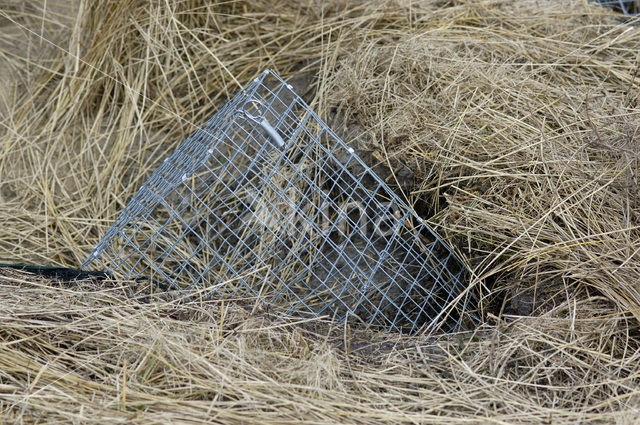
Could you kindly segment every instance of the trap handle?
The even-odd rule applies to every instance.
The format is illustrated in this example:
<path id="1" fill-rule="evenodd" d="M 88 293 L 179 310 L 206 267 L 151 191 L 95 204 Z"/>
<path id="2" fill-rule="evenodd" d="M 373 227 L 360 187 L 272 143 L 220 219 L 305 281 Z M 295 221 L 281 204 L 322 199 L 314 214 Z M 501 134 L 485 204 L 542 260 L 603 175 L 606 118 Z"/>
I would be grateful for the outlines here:
<path id="1" fill-rule="evenodd" d="M 284 140 L 282 138 L 278 133 L 276 129 L 266 120 L 263 116 L 259 123 L 260 125 L 276 145 L 280 148 L 284 148 L 285 144 Z"/>
<path id="2" fill-rule="evenodd" d="M 285 142 L 278 132 L 268 121 L 265 116 L 265 106 L 262 101 L 255 99 L 249 99 L 243 106 L 243 112 L 248 119 L 261 126 L 261 127 L 267 134 L 272 141 L 281 149 L 285 147 Z M 256 113 L 250 112 L 250 108 L 256 111 Z"/>

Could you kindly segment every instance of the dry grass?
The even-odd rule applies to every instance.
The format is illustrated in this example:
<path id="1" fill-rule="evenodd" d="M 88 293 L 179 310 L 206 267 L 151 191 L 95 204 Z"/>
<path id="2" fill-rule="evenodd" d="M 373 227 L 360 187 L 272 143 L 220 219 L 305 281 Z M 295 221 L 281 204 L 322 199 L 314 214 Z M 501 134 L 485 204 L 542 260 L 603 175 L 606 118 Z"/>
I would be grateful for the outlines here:
<path id="1" fill-rule="evenodd" d="M 485 296 L 486 324 L 474 334 L 442 337 L 384 335 L 317 322 L 293 323 L 252 309 L 253 302 L 227 303 L 154 295 L 130 282 L 84 282 L 62 285 L 7 272 L 0 279 L 0 422 L 357 423 L 632 423 L 637 419 L 640 298 L 639 145 L 638 27 L 623 25 L 613 13 L 580 1 L 493 0 L 334 2 L 226 2 L 208 6 L 192 1 L 150 3 L 125 0 L 68 2 L 0 2 L 0 75 L 5 83 L 0 90 L 0 260 L 79 265 L 121 208 L 158 163 L 239 86 L 268 66 L 287 76 L 310 71 L 316 86 L 314 106 L 374 162 L 394 171 L 387 180 L 410 176 L 415 185 L 398 184 L 420 211 L 435 213 L 430 220 L 466 257 Z M 533 313 L 538 316 L 519 317 L 502 313 Z"/>
<path id="2" fill-rule="evenodd" d="M 606 300 L 594 298 L 559 307 L 547 315 L 487 327 L 475 334 L 433 339 L 334 329 L 320 322 L 297 324 L 217 301 L 200 302 L 148 295 L 148 288 L 133 288 L 130 282 L 99 283 L 82 282 L 60 287 L 20 274 L 3 274 L 0 286 L 1 345 L 0 354 L 1 406 L 4 420 L 29 422 L 224 423 L 282 424 L 287 423 L 573 423 L 632 422 L 640 393 L 635 382 L 640 352 L 628 333 L 637 331 L 637 322 L 614 311 Z"/>
<path id="3" fill-rule="evenodd" d="M 640 93 L 638 77 L 640 32 L 579 7 L 571 8 L 560 2 L 520 1 L 517 7 L 501 1 L 469 2 L 435 13 L 416 13 L 415 31 L 389 30 L 382 43 L 377 39 L 363 43 L 341 63 L 326 87 L 327 104 L 337 106 L 342 123 L 381 161 L 397 171 L 410 169 L 418 184 L 407 197 L 427 203 L 438 214 L 430 220 L 447 232 L 466 254 L 480 282 L 496 282 L 504 289 L 546 292 L 586 285 L 616 302 L 620 308 L 640 318 L 640 244 Z"/>

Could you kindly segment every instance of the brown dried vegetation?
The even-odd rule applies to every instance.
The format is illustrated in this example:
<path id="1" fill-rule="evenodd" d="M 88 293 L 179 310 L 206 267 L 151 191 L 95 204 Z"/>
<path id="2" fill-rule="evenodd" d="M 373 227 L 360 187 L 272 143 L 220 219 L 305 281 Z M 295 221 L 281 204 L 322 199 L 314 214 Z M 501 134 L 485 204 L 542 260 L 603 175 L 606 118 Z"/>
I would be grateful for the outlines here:
<path id="1" fill-rule="evenodd" d="M 475 332 L 445 336 L 399 336 L 311 321 L 286 320 L 253 308 L 254 300 L 227 302 L 153 292 L 132 282 L 49 282 L 23 273 L 1 272 L 0 287 L 0 422 L 155 423 L 634 423 L 639 409 L 640 205 L 639 201 L 640 119 L 640 27 L 625 24 L 615 13 L 582 1 L 499 0 L 322 2 L 283 1 L 141 2 L 131 0 L 0 2 L 0 223 L 0 259 L 75 266 L 83 260 L 121 208 L 160 161 L 231 94 L 265 67 L 312 84 L 309 96 L 315 108 L 375 166 L 388 170 L 385 176 L 457 248 L 474 273 L 471 283 L 482 297 L 486 323 Z"/>

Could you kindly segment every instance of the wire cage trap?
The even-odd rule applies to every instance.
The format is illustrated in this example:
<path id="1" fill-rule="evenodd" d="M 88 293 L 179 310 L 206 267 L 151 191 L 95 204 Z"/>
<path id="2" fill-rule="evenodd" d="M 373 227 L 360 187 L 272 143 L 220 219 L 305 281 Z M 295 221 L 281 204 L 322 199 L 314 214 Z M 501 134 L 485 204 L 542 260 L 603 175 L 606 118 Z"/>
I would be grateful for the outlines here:
<path id="1" fill-rule="evenodd" d="M 165 160 L 129 202 L 84 263 L 83 268 L 105 268 L 118 276 L 133 279 L 145 276 L 167 288 L 189 291 L 200 290 L 217 297 L 258 296 L 275 310 L 289 314 L 331 317 L 339 321 L 353 318 L 392 331 L 414 332 L 419 329 L 452 331 L 477 320 L 474 301 L 467 287 L 467 270 L 449 246 L 368 167 L 349 146 L 345 144 L 277 74 L 267 70 L 231 100 Z"/>
<path id="2" fill-rule="evenodd" d="M 640 0 L 595 0 L 595 2 L 601 5 L 610 7 L 626 15 L 634 17 L 640 17 Z"/>

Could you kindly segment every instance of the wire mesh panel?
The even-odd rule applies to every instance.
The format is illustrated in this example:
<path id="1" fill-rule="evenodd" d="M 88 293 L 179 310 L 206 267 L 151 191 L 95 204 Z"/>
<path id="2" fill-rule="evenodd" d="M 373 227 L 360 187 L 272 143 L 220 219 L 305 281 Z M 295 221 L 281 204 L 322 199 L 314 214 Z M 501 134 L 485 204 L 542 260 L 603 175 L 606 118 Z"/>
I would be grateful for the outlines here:
<path id="1" fill-rule="evenodd" d="M 105 268 L 125 278 L 147 277 L 168 287 L 188 292 L 198 288 L 215 297 L 261 296 L 262 300 L 282 312 L 315 316 L 324 315 L 340 320 L 355 318 L 386 329 L 412 332 L 421 329 L 454 330 L 473 318 L 474 303 L 467 290 L 465 268 L 450 248 L 309 108 L 293 89 L 274 73 L 268 70 L 237 95 L 168 157 L 134 196 L 82 266 L 86 268 Z"/>
<path id="2" fill-rule="evenodd" d="M 640 16 L 640 0 L 595 0 L 595 2 L 601 5 L 611 7 L 627 15 L 632 16 Z"/>

